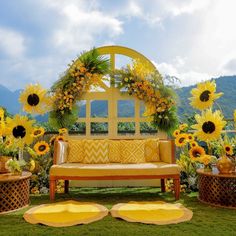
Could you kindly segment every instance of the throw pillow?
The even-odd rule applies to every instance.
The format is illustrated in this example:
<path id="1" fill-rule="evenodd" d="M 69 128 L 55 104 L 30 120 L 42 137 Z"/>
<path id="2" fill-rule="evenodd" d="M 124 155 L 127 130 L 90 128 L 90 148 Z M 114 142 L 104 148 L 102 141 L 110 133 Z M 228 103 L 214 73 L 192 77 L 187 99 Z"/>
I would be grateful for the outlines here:
<path id="1" fill-rule="evenodd" d="M 111 163 L 119 163 L 121 162 L 120 147 L 120 141 L 118 140 L 109 140 L 109 159 Z"/>
<path id="2" fill-rule="evenodd" d="M 68 142 L 68 153 L 67 162 L 71 163 L 75 162 L 82 162 L 84 158 L 84 153 L 83 140 L 77 140 L 69 139 Z"/>
<path id="3" fill-rule="evenodd" d="M 121 162 L 124 163 L 144 163 L 145 161 L 144 150 L 145 144 L 145 140 L 134 140 L 124 141 L 125 140 L 121 141 Z"/>
<path id="4" fill-rule="evenodd" d="M 159 139 L 147 139 L 145 143 L 145 156 L 146 162 L 158 162 L 160 161 L 159 146 Z"/>
<path id="5" fill-rule="evenodd" d="M 109 163 L 108 146 L 108 140 L 84 140 L 84 149 L 85 157 L 83 161 L 83 163 L 92 164 L 98 164 L 105 163 Z"/>

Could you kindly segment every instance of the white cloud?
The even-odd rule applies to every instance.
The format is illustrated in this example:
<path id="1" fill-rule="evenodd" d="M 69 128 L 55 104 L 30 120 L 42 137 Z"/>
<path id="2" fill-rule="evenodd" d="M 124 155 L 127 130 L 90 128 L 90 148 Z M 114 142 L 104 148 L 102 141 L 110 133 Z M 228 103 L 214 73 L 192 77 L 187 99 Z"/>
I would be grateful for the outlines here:
<path id="1" fill-rule="evenodd" d="M 0 28 L 0 52 L 4 53 L 6 56 L 13 57 L 19 57 L 23 56 L 26 50 L 25 41 L 26 41 L 23 35 L 11 29 L 4 28 Z"/>
<path id="2" fill-rule="evenodd" d="M 93 7 L 89 8 L 84 3 L 84 1 L 68 1 L 63 4 L 59 4 L 58 2 L 52 2 L 55 3 L 51 5 L 59 14 L 61 18 L 56 29 L 55 29 L 53 34 L 52 41 L 56 47 L 58 47 L 62 52 L 66 53 L 70 53 L 77 52 L 81 50 L 89 49 L 92 45 L 96 44 L 96 39 L 107 34 L 107 38 L 112 39 L 117 36 L 123 33 L 122 22 L 116 18 L 95 9 Z"/>

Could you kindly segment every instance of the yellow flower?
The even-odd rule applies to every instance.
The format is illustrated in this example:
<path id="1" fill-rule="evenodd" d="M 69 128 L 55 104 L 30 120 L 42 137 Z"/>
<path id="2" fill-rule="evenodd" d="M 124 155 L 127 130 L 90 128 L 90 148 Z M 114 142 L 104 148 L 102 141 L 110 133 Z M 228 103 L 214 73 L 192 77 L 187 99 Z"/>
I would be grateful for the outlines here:
<path id="1" fill-rule="evenodd" d="M 193 135 L 188 133 L 187 136 L 187 141 L 189 142 L 193 142 L 194 140 L 194 136 Z"/>
<path id="2" fill-rule="evenodd" d="M 198 138 L 200 140 L 207 141 L 212 141 L 217 139 L 220 137 L 222 129 L 223 129 L 226 124 L 226 121 L 223 121 L 223 118 L 221 112 L 218 110 L 214 112 L 213 113 L 211 109 L 207 109 L 209 110 L 203 111 L 201 116 L 199 115 L 195 115 L 195 118 L 197 122 L 197 124 L 193 125 L 192 126 L 193 129 L 196 129 L 195 134 Z"/>
<path id="3" fill-rule="evenodd" d="M 203 148 L 199 146 L 194 146 L 196 147 L 192 147 L 189 151 L 189 154 L 190 158 L 192 161 L 196 161 L 200 160 L 199 158 L 204 155 L 205 155 L 205 152 L 204 148 Z"/>
<path id="4" fill-rule="evenodd" d="M 45 131 L 46 130 L 42 127 L 38 127 L 40 128 L 35 128 L 33 129 L 33 133 L 32 134 L 34 138 L 40 137 L 40 136 L 44 135 Z"/>
<path id="5" fill-rule="evenodd" d="M 65 137 L 61 135 L 57 135 L 59 136 L 56 136 L 55 141 L 66 141 Z"/>
<path id="6" fill-rule="evenodd" d="M 4 143 L 4 145 L 6 148 L 10 148 L 13 144 L 12 140 L 11 139 L 7 139 Z"/>
<path id="7" fill-rule="evenodd" d="M 151 103 L 147 103 L 149 104 L 146 104 L 145 111 L 143 114 L 143 116 L 150 116 L 156 113 L 156 109 L 155 104 Z"/>
<path id="8" fill-rule="evenodd" d="M 39 141 L 41 142 L 37 142 L 34 146 L 34 149 L 37 154 L 40 155 L 44 155 L 49 152 L 50 149 L 49 144 L 44 141 Z"/>
<path id="9" fill-rule="evenodd" d="M 175 142 L 176 146 L 181 147 L 183 147 L 185 144 L 186 146 L 187 136 L 185 133 L 182 133 L 180 134 L 176 137 Z"/>
<path id="10" fill-rule="evenodd" d="M 40 86 L 41 85 L 35 84 L 37 85 L 28 85 L 24 91 L 20 94 L 19 101 L 23 106 L 23 110 L 29 113 L 34 114 L 43 114 L 47 112 L 48 111 L 51 104 L 50 99 L 47 95 L 47 91 Z"/>
<path id="11" fill-rule="evenodd" d="M 54 144 L 55 138 L 56 140 L 56 135 L 54 135 L 50 138 L 49 142 L 52 147 Z"/>
<path id="12" fill-rule="evenodd" d="M 194 147 L 198 146 L 198 143 L 195 141 L 191 142 L 190 143 L 190 147 Z"/>
<path id="13" fill-rule="evenodd" d="M 212 159 L 213 158 L 209 155 L 205 155 L 207 154 L 203 155 L 200 157 L 200 162 L 204 164 L 205 165 L 207 165 L 211 163 Z"/>
<path id="14" fill-rule="evenodd" d="M 233 155 L 233 149 L 231 145 L 227 144 L 225 146 L 224 144 L 224 149 L 226 154 L 231 155 Z"/>
<path id="15" fill-rule="evenodd" d="M 60 130 L 59 128 L 59 134 L 67 134 L 68 132 L 69 131 L 65 128 L 61 128 Z"/>
<path id="16" fill-rule="evenodd" d="M 35 168 L 35 162 L 32 158 L 29 163 L 30 166 L 29 169 L 30 172 L 33 172 Z"/>
<path id="17" fill-rule="evenodd" d="M 33 140 L 32 134 L 33 128 L 32 126 L 34 122 L 34 120 L 28 120 L 28 117 L 25 116 L 15 115 L 13 119 L 9 118 L 6 119 L 6 133 L 8 136 L 17 146 L 22 148 L 25 144 L 31 144 Z"/>
<path id="18" fill-rule="evenodd" d="M 179 129 L 182 130 L 186 129 L 188 126 L 188 124 L 184 123 L 180 125 L 179 124 Z"/>
<path id="19" fill-rule="evenodd" d="M 216 85 L 214 81 L 206 81 L 208 82 L 200 83 L 197 86 L 197 88 L 192 89 L 191 93 L 192 95 L 191 99 L 190 97 L 192 107 L 201 110 L 208 108 L 212 106 L 214 101 L 224 94 L 222 93 L 215 93 L 216 89 Z"/>
<path id="20" fill-rule="evenodd" d="M 173 132 L 173 136 L 176 137 L 180 134 L 180 130 L 178 129 Z"/>

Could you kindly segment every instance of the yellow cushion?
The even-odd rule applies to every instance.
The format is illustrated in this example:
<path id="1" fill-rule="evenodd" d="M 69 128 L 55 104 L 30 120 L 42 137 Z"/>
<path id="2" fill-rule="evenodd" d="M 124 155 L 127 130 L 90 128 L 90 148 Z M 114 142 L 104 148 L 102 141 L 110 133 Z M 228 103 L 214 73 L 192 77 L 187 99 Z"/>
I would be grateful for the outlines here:
<path id="1" fill-rule="evenodd" d="M 97 164 L 102 163 L 109 163 L 108 146 L 108 140 L 84 140 L 84 150 L 85 156 L 83 160 L 83 163 Z"/>
<path id="2" fill-rule="evenodd" d="M 76 162 L 82 162 L 84 158 L 84 153 L 83 140 L 77 140 L 69 139 L 68 142 L 68 153 L 67 162 L 71 163 Z"/>
<path id="3" fill-rule="evenodd" d="M 94 164 L 72 163 L 65 163 L 58 165 L 53 165 L 50 170 L 50 176 L 77 176 L 83 177 L 106 176 L 123 176 L 154 175 L 158 176 L 165 175 L 175 175 L 180 173 L 180 167 L 176 164 L 168 164 L 163 162 L 153 163 L 149 163 L 127 164 L 116 163 L 102 164 Z"/>
<path id="4" fill-rule="evenodd" d="M 145 143 L 145 156 L 146 162 L 156 162 L 160 161 L 159 148 L 159 139 L 147 139 Z"/>
<path id="5" fill-rule="evenodd" d="M 119 163 L 121 162 L 120 149 L 120 141 L 118 140 L 109 140 L 109 161 L 112 163 Z"/>
<path id="6" fill-rule="evenodd" d="M 132 140 L 126 141 L 122 140 L 121 143 L 121 162 L 124 163 L 143 163 L 145 162 L 144 149 L 145 144 L 145 140 Z"/>

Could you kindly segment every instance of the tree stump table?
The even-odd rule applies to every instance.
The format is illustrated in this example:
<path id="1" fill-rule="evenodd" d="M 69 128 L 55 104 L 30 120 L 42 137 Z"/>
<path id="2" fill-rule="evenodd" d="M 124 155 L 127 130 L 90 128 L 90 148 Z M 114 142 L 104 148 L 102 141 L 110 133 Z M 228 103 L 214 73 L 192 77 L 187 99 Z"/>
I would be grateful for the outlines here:
<path id="1" fill-rule="evenodd" d="M 232 208 L 236 209 L 236 175 L 235 173 L 229 174 L 220 174 L 217 169 L 213 169 L 213 171 L 211 172 L 206 172 L 205 173 L 203 169 L 198 169 L 197 172 L 199 176 L 199 180 L 198 184 L 199 188 L 199 194 L 198 198 L 201 202 L 206 203 L 213 206 L 221 207 Z"/>
<path id="2" fill-rule="evenodd" d="M 21 175 L 3 174 L 0 175 L 0 214 L 2 213 L 6 213 L 10 211 L 14 211 L 22 208 L 28 206 L 29 202 L 29 194 L 30 178 L 32 174 L 29 172 L 23 172 Z"/>

